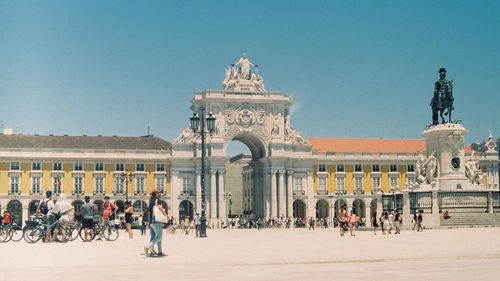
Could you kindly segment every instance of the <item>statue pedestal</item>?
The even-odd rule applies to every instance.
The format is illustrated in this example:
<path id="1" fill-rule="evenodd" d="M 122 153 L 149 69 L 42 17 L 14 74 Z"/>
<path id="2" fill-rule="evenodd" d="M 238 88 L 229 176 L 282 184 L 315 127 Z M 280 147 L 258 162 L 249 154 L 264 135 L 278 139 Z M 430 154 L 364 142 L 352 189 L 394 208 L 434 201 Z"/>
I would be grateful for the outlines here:
<path id="1" fill-rule="evenodd" d="M 447 124 L 436 125 L 426 129 L 423 133 L 426 143 L 426 148 L 427 156 L 434 155 L 437 159 L 437 176 L 435 180 L 437 181 L 437 188 L 440 190 L 453 190 L 468 189 L 469 185 L 469 182 L 465 175 L 465 164 L 464 141 L 464 137 L 467 131 L 462 125 L 458 124 L 449 123 Z"/>

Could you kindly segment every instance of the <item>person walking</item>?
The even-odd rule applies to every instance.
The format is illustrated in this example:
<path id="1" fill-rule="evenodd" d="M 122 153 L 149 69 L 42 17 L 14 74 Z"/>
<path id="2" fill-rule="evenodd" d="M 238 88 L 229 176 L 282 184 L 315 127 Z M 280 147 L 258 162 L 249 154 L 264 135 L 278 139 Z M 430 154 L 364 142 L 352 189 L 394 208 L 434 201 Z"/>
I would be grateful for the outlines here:
<path id="1" fill-rule="evenodd" d="M 347 229 L 347 223 L 348 219 L 347 218 L 347 214 L 345 209 L 341 208 L 340 211 L 338 222 L 340 230 L 340 236 L 344 236 L 344 234 Z"/>
<path id="2" fill-rule="evenodd" d="M 132 206 L 131 205 L 130 201 L 126 201 L 124 205 L 125 209 L 125 220 L 126 228 L 128 233 L 129 239 L 129 241 L 133 239 L 132 225 L 133 219 L 133 215 L 134 211 Z"/>
<path id="3" fill-rule="evenodd" d="M 412 230 L 415 230 L 417 223 L 417 214 L 415 211 L 412 221 L 413 226 Z"/>
<path id="4" fill-rule="evenodd" d="M 374 212 L 374 215 L 373 215 L 371 220 L 373 229 L 374 231 L 374 235 L 376 235 L 376 231 L 378 227 L 378 223 L 377 223 L 378 221 L 377 214 L 378 213 Z"/>
<path id="5" fill-rule="evenodd" d="M 159 257 L 166 256 L 162 250 L 162 229 L 163 223 L 167 223 L 167 215 L 161 204 L 159 191 L 155 190 L 151 193 L 148 210 L 150 214 L 149 219 L 150 236 L 150 240 L 148 244 L 144 248 L 145 255 L 148 257 L 153 256 Z M 157 253 L 154 249 L 154 245 L 157 245 Z"/>
<path id="6" fill-rule="evenodd" d="M 80 209 L 82 221 L 82 226 L 84 229 L 84 242 L 91 242 L 92 235 L 91 232 L 94 226 L 94 214 L 96 210 L 97 209 L 95 205 L 90 203 L 90 196 L 85 196 L 84 200 L 85 204 L 82 205 Z"/>
<path id="7" fill-rule="evenodd" d="M 423 214 L 422 216 L 423 211 L 421 210 L 420 210 L 418 215 L 417 218 L 417 230 L 418 232 L 422 232 L 423 230 L 423 224 L 422 226 L 423 218 Z"/>
<path id="8" fill-rule="evenodd" d="M 357 220 L 356 216 L 352 210 L 350 211 L 350 215 L 348 219 L 348 222 L 350 233 L 351 236 L 355 236 L 355 229 L 357 221 Z"/>
<path id="9" fill-rule="evenodd" d="M 395 230 L 395 234 L 400 234 L 400 221 L 401 217 L 398 211 L 396 210 L 394 217 L 394 224 Z"/>
<path id="10" fill-rule="evenodd" d="M 199 233 L 201 222 L 201 221 L 200 217 L 198 213 L 197 212 L 194 218 L 194 222 L 195 230 L 196 237 L 200 236 L 199 235 Z"/>

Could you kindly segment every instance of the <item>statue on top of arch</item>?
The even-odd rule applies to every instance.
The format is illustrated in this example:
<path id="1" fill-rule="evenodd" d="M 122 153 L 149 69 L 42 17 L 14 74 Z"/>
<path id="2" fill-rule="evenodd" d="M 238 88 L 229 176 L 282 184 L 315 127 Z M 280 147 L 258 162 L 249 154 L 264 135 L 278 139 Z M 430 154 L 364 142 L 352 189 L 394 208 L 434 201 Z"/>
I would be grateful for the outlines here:
<path id="1" fill-rule="evenodd" d="M 226 72 L 225 79 L 222 81 L 224 90 L 249 91 L 266 92 L 262 76 L 260 74 L 258 71 L 258 65 L 253 65 L 244 53 L 241 58 L 236 63 L 231 65 L 226 68 Z M 251 68 L 252 67 L 256 68 L 253 72 Z"/>

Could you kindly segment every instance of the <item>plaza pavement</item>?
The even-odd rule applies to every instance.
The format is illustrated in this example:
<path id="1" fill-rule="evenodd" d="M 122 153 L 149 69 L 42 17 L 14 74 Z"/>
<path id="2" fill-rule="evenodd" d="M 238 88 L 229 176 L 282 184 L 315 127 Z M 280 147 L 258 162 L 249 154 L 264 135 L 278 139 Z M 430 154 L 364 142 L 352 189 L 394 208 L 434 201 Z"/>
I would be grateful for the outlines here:
<path id="1" fill-rule="evenodd" d="M 404 231 L 399 235 L 375 235 L 370 231 L 358 232 L 355 237 L 340 237 L 337 229 L 309 231 L 305 229 L 277 230 L 209 230 L 207 238 L 202 239 L 180 234 L 164 236 L 164 249 L 168 256 L 161 258 L 146 258 L 142 253 L 147 238 L 136 232 L 134 241 L 127 241 L 125 233 L 121 232 L 119 240 L 112 242 L 100 242 L 84 243 L 79 240 L 65 244 L 60 243 L 44 244 L 28 244 L 24 242 L 0 244 L 0 280 L 170 280 L 354 280 L 417 280 L 421 281 L 438 280 L 500 280 L 500 228 L 463 228 L 461 229 L 429 230 L 419 233 L 412 231 Z"/>

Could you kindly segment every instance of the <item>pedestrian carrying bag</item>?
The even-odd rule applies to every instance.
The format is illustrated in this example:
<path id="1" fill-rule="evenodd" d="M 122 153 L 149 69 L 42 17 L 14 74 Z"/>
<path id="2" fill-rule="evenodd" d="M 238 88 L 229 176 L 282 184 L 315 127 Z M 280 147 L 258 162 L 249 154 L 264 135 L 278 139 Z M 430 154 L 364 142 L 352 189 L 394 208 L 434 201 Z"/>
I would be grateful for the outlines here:
<path id="1" fill-rule="evenodd" d="M 152 218 L 154 222 L 165 223 L 169 222 L 168 221 L 167 218 L 160 209 L 159 206 L 155 205 L 153 208 L 153 218 Z"/>

